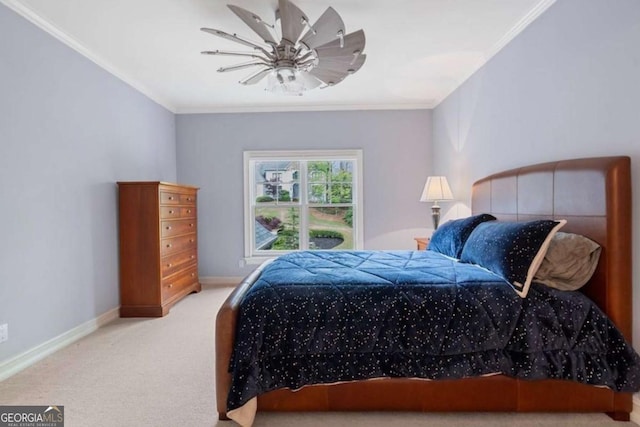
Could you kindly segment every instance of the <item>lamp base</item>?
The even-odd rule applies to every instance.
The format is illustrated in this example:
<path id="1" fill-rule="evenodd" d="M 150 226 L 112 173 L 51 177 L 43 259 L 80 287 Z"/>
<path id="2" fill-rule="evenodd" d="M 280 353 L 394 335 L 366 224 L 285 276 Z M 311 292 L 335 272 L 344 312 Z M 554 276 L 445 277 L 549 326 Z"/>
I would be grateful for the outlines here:
<path id="1" fill-rule="evenodd" d="M 434 229 L 435 230 L 438 228 L 440 219 L 440 206 L 436 204 L 434 204 L 431 209 L 432 209 L 432 217 Z"/>

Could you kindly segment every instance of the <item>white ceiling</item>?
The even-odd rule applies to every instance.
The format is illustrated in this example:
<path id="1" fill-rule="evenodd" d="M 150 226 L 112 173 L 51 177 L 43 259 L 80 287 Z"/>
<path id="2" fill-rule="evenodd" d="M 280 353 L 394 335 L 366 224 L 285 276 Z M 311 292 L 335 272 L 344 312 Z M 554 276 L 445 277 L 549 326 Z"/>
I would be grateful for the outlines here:
<path id="1" fill-rule="evenodd" d="M 367 61 L 361 69 L 334 87 L 309 91 L 302 96 L 277 95 L 263 90 L 264 85 L 242 86 L 237 81 L 250 74 L 251 70 L 217 73 L 220 66 L 244 62 L 242 58 L 201 55 L 202 50 L 247 50 L 243 46 L 199 31 L 200 27 L 210 27 L 257 41 L 259 37 L 225 6 L 230 3 L 254 12 L 266 21 L 273 22 L 278 0 L 0 0 L 7 5 L 123 80 L 175 113 L 222 112 L 433 108 L 555 1 L 547 0 L 292 0 L 313 22 L 331 5 L 343 18 L 348 33 L 360 29 L 365 31 Z"/>

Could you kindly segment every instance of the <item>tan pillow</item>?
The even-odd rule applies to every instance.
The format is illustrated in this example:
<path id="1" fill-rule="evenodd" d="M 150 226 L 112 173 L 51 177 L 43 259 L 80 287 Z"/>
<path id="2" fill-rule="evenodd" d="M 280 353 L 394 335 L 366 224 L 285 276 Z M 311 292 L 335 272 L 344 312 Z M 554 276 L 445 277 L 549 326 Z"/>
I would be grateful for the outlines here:
<path id="1" fill-rule="evenodd" d="M 588 282 L 596 269 L 601 251 L 601 247 L 596 243 L 585 237 L 577 234 L 558 232 L 554 236 L 542 262 L 534 277 L 534 281 L 561 290 L 577 290 Z"/>

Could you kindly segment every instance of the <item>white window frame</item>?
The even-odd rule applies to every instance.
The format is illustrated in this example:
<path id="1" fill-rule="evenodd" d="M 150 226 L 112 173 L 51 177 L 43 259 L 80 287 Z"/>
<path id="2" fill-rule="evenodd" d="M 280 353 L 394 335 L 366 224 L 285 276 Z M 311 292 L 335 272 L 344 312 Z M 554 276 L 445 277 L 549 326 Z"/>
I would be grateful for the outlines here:
<path id="1" fill-rule="evenodd" d="M 281 251 L 277 250 L 261 251 L 254 251 L 255 243 L 255 221 L 252 213 L 255 207 L 254 191 L 255 175 L 254 161 L 325 161 L 340 160 L 353 161 L 354 166 L 352 194 L 353 214 L 353 234 L 354 250 L 359 250 L 363 248 L 363 160 L 363 154 L 361 149 L 350 149 L 348 150 L 304 150 L 282 151 L 247 151 L 243 152 L 244 174 L 244 244 L 245 256 L 241 263 L 258 264 L 270 259 L 293 251 Z M 300 174 L 300 248 L 306 247 L 308 237 L 307 232 L 307 211 L 309 207 L 307 199 L 306 172 L 306 164 Z"/>

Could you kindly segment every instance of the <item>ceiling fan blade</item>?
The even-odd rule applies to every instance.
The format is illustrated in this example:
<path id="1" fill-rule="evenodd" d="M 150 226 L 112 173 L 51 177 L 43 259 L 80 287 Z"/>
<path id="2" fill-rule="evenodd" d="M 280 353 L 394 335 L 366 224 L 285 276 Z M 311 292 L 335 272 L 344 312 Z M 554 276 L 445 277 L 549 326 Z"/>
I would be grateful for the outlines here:
<path id="1" fill-rule="evenodd" d="M 246 52 L 224 51 L 218 50 L 214 50 L 216 51 L 202 51 L 201 54 L 208 55 L 232 56 L 238 56 L 249 57 L 257 59 L 259 59 L 267 61 L 267 59 L 260 55 L 252 53 Z"/>
<path id="2" fill-rule="evenodd" d="M 361 54 L 364 49 L 366 40 L 365 35 L 363 30 L 358 30 L 358 31 L 348 34 L 344 37 L 342 41 L 339 38 L 333 41 L 315 48 L 315 50 L 319 58 L 327 57 L 348 56 L 356 53 Z"/>
<path id="3" fill-rule="evenodd" d="M 319 61 L 317 66 L 314 69 L 339 72 L 347 72 L 348 74 L 352 74 L 358 71 L 364 63 L 366 59 L 366 55 L 365 54 L 355 57 L 354 56 L 348 57 L 341 57 L 325 58 Z"/>
<path id="4" fill-rule="evenodd" d="M 295 45 L 305 27 L 304 22 L 308 22 L 307 16 L 296 6 L 288 0 L 279 0 L 279 8 L 275 15 L 281 20 L 282 38 L 294 45 Z"/>
<path id="5" fill-rule="evenodd" d="M 310 74 L 318 79 L 324 83 L 331 86 L 338 84 L 348 76 L 348 72 L 338 72 L 326 70 L 322 70 L 317 68 L 313 68 L 309 73 Z"/>
<path id="6" fill-rule="evenodd" d="M 338 14 L 333 8 L 329 7 L 320 17 L 307 32 L 300 41 L 302 43 L 309 49 L 313 49 L 320 46 L 335 40 L 340 30 L 343 34 L 346 32 L 344 22 Z"/>
<path id="7" fill-rule="evenodd" d="M 235 34 L 229 34 L 225 32 L 216 29 L 206 28 L 201 28 L 201 30 L 210 34 L 232 41 L 236 42 L 260 51 L 264 53 L 267 57 L 272 58 L 273 56 L 262 47 L 259 45 L 250 41 L 240 37 Z"/>
<path id="8" fill-rule="evenodd" d="M 248 62 L 230 66 L 225 67 L 221 67 L 216 71 L 221 72 L 225 72 L 238 70 L 255 66 L 260 65 L 264 66 L 265 65 L 270 65 L 262 61 L 250 61 L 252 62 Z"/>
<path id="9" fill-rule="evenodd" d="M 273 45 L 277 45 L 277 42 L 267 27 L 264 21 L 257 15 L 249 11 L 234 5 L 227 5 L 229 9 L 230 9 L 246 24 L 266 42 Z"/>
<path id="10" fill-rule="evenodd" d="M 264 69 L 259 71 L 239 81 L 239 83 L 243 84 L 244 85 L 252 85 L 257 83 L 264 78 L 267 74 L 273 70 L 273 68 L 266 68 Z"/>

